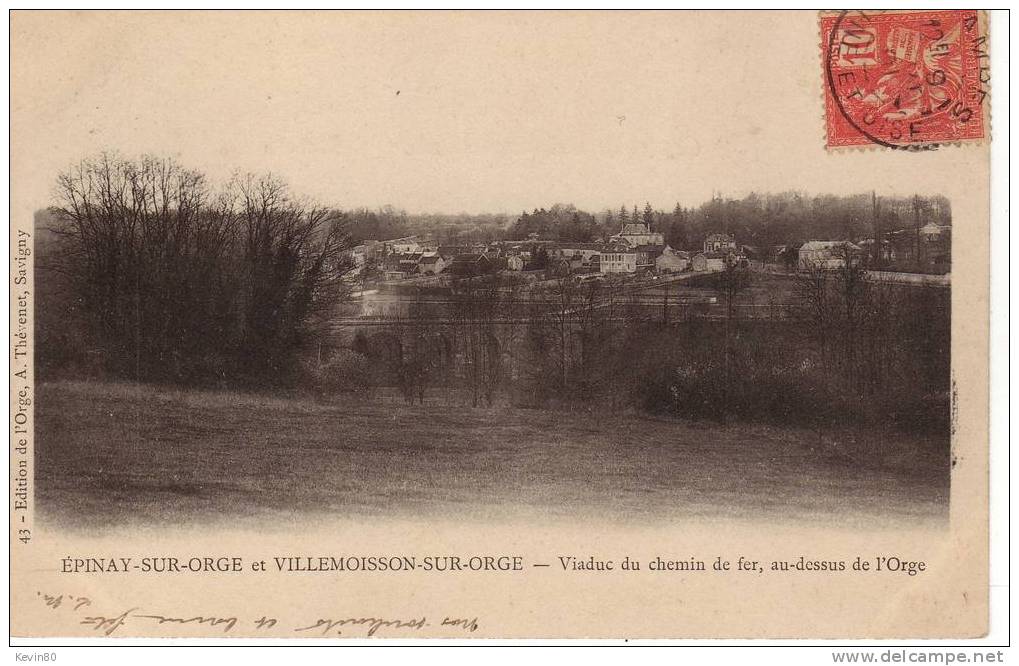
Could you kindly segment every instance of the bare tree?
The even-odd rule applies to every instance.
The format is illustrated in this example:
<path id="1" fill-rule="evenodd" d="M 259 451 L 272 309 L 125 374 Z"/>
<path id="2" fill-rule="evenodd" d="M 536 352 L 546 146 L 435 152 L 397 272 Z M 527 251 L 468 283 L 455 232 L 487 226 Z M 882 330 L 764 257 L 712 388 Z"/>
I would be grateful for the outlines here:
<path id="1" fill-rule="evenodd" d="M 860 304 L 862 310 L 858 332 L 860 343 L 860 380 L 858 384 L 860 392 L 873 393 L 885 386 L 894 353 L 895 338 L 897 299 L 894 285 L 886 283 L 867 282 L 865 295 Z"/>
<path id="2" fill-rule="evenodd" d="M 69 275 L 90 317 L 91 337 L 104 356 L 108 371 L 142 380 L 207 381 L 242 375 L 280 377 L 292 370 L 287 364 L 324 308 L 330 306 L 344 268 L 339 253 L 346 240 L 334 212 L 291 199 L 278 179 L 250 177 L 217 194 L 210 189 L 203 175 L 166 158 L 146 157 L 132 161 L 104 154 L 77 164 L 58 176 L 57 232 L 62 240 L 54 265 Z"/>
<path id="3" fill-rule="evenodd" d="M 863 331 L 863 319 L 866 314 L 867 285 L 860 258 L 848 244 L 843 244 L 833 250 L 833 255 L 836 259 L 836 266 L 834 270 L 834 283 L 841 312 L 838 321 L 838 329 L 841 339 L 842 361 L 843 371 L 851 388 L 856 389 L 859 359 L 860 336 Z"/>
<path id="4" fill-rule="evenodd" d="M 541 300 L 541 306 L 533 322 L 531 334 L 532 340 L 541 350 L 541 355 L 552 361 L 553 385 L 562 392 L 569 388 L 569 379 L 571 368 L 574 362 L 575 348 L 573 314 L 582 299 L 580 291 L 574 279 L 568 275 L 562 275 L 551 282 L 550 286 L 536 294 Z"/>
<path id="5" fill-rule="evenodd" d="M 734 373 L 735 357 L 735 350 L 734 337 L 736 333 L 736 313 L 735 309 L 737 296 L 750 285 L 750 273 L 746 260 L 731 255 L 726 258 L 723 270 L 715 274 L 715 288 L 722 298 L 725 310 L 723 331 L 724 339 L 724 384 L 727 395 L 733 395 L 735 379 Z"/>
<path id="6" fill-rule="evenodd" d="M 454 332 L 462 360 L 462 367 L 471 397 L 471 405 L 476 407 L 484 403 L 490 406 L 494 403 L 495 392 L 503 374 L 501 346 L 496 331 L 501 313 L 503 295 L 494 276 L 474 275 L 456 278 L 452 283 Z"/>
<path id="7" fill-rule="evenodd" d="M 562 276 L 534 294 L 534 308 L 527 327 L 527 345 L 529 352 L 530 381 L 544 397 L 554 395 L 560 398 L 592 398 L 615 359 L 615 353 L 612 347 L 621 330 L 619 322 L 623 317 L 616 296 L 598 281 L 580 282 L 576 276 Z"/>
<path id="8" fill-rule="evenodd" d="M 243 353 L 246 366 L 259 374 L 284 375 L 293 352 L 318 333 L 314 326 L 335 302 L 343 285 L 340 279 L 350 267 L 343 254 L 349 243 L 345 233 L 342 216 L 335 210 L 314 205 L 291 196 L 285 184 L 273 176 L 256 177 L 250 175 L 234 185 L 239 203 L 238 214 L 242 246 L 241 253 L 243 275 Z"/>
<path id="9" fill-rule="evenodd" d="M 830 256 L 822 260 L 804 265 L 797 278 L 797 288 L 801 301 L 801 312 L 809 323 L 829 377 L 841 377 L 850 391 L 859 394 L 880 381 L 888 352 L 892 300 L 890 288 L 880 289 L 867 279 L 860 254 L 848 244 L 831 248 Z"/>
<path id="10" fill-rule="evenodd" d="M 90 313 L 94 343 L 104 351 L 109 370 L 141 379 L 187 379 L 196 372 L 195 362 L 217 363 L 210 346 L 224 327 L 232 283 L 231 279 L 214 280 L 231 251 L 234 229 L 225 200 L 212 196 L 202 175 L 170 160 L 147 157 L 133 163 L 105 153 L 91 161 L 86 159 L 58 176 L 58 233 L 63 240 L 57 265 L 71 276 L 80 298 Z"/>
<path id="11" fill-rule="evenodd" d="M 833 277 L 821 262 L 805 262 L 796 276 L 796 288 L 799 302 L 800 318 L 806 321 L 817 344 L 822 361 L 829 373 L 832 369 L 833 348 L 831 336 L 836 315 L 836 305 L 831 286 Z"/>

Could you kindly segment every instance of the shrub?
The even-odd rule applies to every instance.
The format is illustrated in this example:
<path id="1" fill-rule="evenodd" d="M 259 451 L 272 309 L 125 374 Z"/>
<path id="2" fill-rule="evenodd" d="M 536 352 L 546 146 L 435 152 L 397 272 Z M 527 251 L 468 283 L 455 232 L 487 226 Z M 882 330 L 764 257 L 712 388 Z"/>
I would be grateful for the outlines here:
<path id="1" fill-rule="evenodd" d="M 347 349 L 341 349 L 321 364 L 315 362 L 305 363 L 305 382 L 321 394 L 354 393 L 362 393 L 370 391 L 374 385 L 373 367 L 366 355 Z"/>

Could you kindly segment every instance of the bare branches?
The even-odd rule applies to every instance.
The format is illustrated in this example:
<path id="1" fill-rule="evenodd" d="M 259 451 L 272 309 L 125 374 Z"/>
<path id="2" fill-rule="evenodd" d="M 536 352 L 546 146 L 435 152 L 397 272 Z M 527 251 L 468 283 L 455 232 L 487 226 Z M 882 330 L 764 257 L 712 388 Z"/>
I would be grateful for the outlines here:
<path id="1" fill-rule="evenodd" d="M 453 316 L 464 375 L 470 391 L 472 406 L 478 406 L 484 403 L 491 406 L 494 401 L 496 387 L 502 378 L 502 350 L 497 333 L 498 319 L 503 312 L 504 294 L 491 276 L 468 276 L 456 280 L 452 285 L 453 305 Z"/>
<path id="2" fill-rule="evenodd" d="M 280 375 L 284 361 L 301 342 L 316 313 L 329 306 L 328 296 L 337 296 L 346 238 L 338 213 L 291 197 L 284 182 L 272 176 L 246 178 L 214 193 L 203 175 L 170 159 L 148 156 L 133 161 L 105 154 L 75 165 L 57 177 L 59 233 L 64 241 L 58 260 L 59 270 L 74 276 L 79 297 L 92 314 L 92 331 L 111 371 L 141 379 L 199 381 L 231 374 Z"/>

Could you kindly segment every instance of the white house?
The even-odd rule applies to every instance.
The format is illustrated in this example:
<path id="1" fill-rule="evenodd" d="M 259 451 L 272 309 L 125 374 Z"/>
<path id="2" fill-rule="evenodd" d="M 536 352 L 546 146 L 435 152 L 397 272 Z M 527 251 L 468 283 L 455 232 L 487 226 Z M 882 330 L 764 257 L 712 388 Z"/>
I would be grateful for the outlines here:
<path id="1" fill-rule="evenodd" d="M 690 261 L 689 254 L 685 252 L 674 250 L 670 247 L 666 246 L 661 254 L 655 260 L 655 267 L 658 273 L 677 273 L 686 270 L 690 265 Z"/>
<path id="2" fill-rule="evenodd" d="M 380 251 L 381 243 L 375 240 L 366 240 L 364 243 L 357 245 L 350 250 L 350 255 L 355 266 L 361 267 L 369 260 L 374 260 Z"/>
<path id="3" fill-rule="evenodd" d="M 637 269 L 637 252 L 631 250 L 615 249 L 611 249 L 601 253 L 600 260 L 600 271 L 603 273 L 635 273 Z"/>
<path id="4" fill-rule="evenodd" d="M 600 255 L 604 246 L 600 243 L 564 242 L 549 246 L 548 251 L 549 257 L 557 261 L 559 265 L 568 270 L 573 271 L 588 269 L 594 270 L 598 268 Z"/>
<path id="5" fill-rule="evenodd" d="M 728 254 L 717 252 L 709 252 L 707 253 L 698 253 L 693 257 L 691 262 L 692 270 L 700 272 L 715 272 L 725 270 L 725 264 Z"/>
<path id="6" fill-rule="evenodd" d="M 813 268 L 819 268 L 827 270 L 832 270 L 842 268 L 846 265 L 846 258 L 855 263 L 860 261 L 863 253 L 862 249 L 855 244 L 848 241 L 815 241 L 806 242 L 800 247 L 798 255 L 798 266 L 800 270 L 807 270 Z"/>
<path id="7" fill-rule="evenodd" d="M 393 254 L 403 254 L 420 253 L 426 251 L 435 250 L 437 247 L 433 241 L 416 236 L 410 236 L 386 241 L 384 242 L 389 252 Z"/>
<path id="8" fill-rule="evenodd" d="M 445 267 L 445 261 L 439 254 L 427 254 L 422 256 L 417 265 L 418 272 L 422 274 L 427 274 L 436 275 L 442 272 Z"/>
<path id="9" fill-rule="evenodd" d="M 727 234 L 721 234 L 715 233 L 707 236 L 704 241 L 703 250 L 704 254 L 719 253 L 725 253 L 729 251 L 736 252 L 737 246 L 733 235 Z"/>

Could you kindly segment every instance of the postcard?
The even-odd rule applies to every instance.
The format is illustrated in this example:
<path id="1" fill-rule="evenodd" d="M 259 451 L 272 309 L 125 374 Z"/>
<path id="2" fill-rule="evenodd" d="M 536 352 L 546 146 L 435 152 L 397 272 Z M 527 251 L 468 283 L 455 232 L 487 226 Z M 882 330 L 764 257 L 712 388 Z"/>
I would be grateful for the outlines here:
<path id="1" fill-rule="evenodd" d="M 11 632 L 15 638 L 367 639 L 973 638 L 988 633 L 988 427 L 990 44 L 987 18 L 979 11 L 524 11 L 25 11 L 11 14 L 10 496 Z"/>

